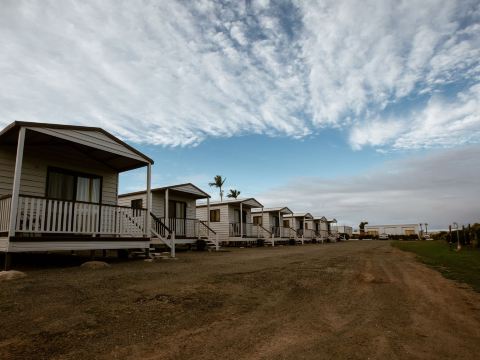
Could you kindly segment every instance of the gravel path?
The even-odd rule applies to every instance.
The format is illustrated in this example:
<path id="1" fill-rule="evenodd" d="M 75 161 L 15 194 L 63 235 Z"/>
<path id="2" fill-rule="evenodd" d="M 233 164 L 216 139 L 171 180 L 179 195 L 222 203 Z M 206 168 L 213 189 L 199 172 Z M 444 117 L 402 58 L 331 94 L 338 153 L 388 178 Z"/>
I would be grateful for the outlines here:
<path id="1" fill-rule="evenodd" d="M 445 279 L 438 273 L 417 262 L 412 255 L 392 248 L 388 242 L 352 241 L 346 243 L 251 249 L 240 249 L 219 253 L 178 253 L 179 259 L 152 263 L 133 261 L 113 264 L 110 268 L 94 270 L 77 267 L 62 267 L 29 271 L 26 278 L 0 283 L 0 359 L 11 359 L 302 359 L 480 359 L 480 295 L 466 287 Z"/>

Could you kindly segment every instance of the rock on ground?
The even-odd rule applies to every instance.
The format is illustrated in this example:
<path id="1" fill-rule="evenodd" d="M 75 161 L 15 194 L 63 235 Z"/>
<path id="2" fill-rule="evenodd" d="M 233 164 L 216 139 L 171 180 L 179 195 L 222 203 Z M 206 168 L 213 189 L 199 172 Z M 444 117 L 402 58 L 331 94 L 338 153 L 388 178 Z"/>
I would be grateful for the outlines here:
<path id="1" fill-rule="evenodd" d="M 102 261 L 87 261 L 81 265 L 81 267 L 91 269 L 98 269 L 107 268 L 111 266 L 107 263 Z"/>
<path id="2" fill-rule="evenodd" d="M 8 271 L 0 271 L 0 282 L 5 281 L 13 280 L 26 277 L 26 274 L 20 271 L 12 270 Z"/>

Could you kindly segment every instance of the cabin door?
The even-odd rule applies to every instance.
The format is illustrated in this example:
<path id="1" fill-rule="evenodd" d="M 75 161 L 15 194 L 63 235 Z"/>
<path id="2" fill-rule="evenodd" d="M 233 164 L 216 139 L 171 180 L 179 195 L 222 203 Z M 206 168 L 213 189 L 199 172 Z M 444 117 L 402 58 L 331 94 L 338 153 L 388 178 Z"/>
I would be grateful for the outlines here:
<path id="1" fill-rule="evenodd" d="M 181 201 L 169 200 L 169 221 L 168 221 L 170 229 L 174 231 L 176 236 L 183 237 L 187 236 L 186 211 L 186 203 Z"/>

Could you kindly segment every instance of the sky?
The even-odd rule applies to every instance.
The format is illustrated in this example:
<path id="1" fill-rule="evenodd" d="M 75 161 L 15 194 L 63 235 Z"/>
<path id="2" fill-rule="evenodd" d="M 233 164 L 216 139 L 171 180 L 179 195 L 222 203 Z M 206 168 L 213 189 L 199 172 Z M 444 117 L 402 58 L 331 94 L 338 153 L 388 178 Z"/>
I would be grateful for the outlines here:
<path id="1" fill-rule="evenodd" d="M 431 228 L 445 228 L 450 222 L 468 223 L 480 220 L 480 173 L 480 2 L 466 0 L 382 1 L 209 1 L 108 1 L 44 1 L 1 0 L 0 11 L 0 127 L 16 120 L 101 126 L 155 159 L 152 184 L 159 186 L 190 181 L 217 197 L 217 191 L 207 185 L 217 173 L 226 177 L 226 188 L 240 189 L 242 197 L 255 197 L 267 207 L 286 205 L 293 210 L 336 219 L 342 224 L 356 225 L 366 219 L 370 224 L 428 222 Z M 120 192 L 144 188 L 144 171 L 135 171 L 121 176 Z"/>

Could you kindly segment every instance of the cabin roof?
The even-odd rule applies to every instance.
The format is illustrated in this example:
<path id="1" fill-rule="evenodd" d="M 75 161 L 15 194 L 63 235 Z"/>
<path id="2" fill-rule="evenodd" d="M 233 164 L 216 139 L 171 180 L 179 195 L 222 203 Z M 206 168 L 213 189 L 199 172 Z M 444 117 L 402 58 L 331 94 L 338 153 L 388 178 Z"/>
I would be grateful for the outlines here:
<path id="1" fill-rule="evenodd" d="M 292 214 L 293 212 L 287 207 L 278 207 L 276 208 L 264 208 L 263 211 L 265 213 L 272 212 L 277 213 L 279 212 L 283 214 Z M 252 213 L 262 213 L 262 209 L 260 208 L 254 208 L 253 210 L 252 208 Z"/>
<path id="2" fill-rule="evenodd" d="M 299 217 L 303 218 L 303 217 L 311 219 L 313 219 L 313 217 L 310 213 L 306 212 L 308 213 L 295 213 L 288 215 L 285 216 L 288 217 L 292 217 L 296 218 Z"/>
<path id="3" fill-rule="evenodd" d="M 201 199 L 210 198 L 211 196 L 207 193 L 202 190 L 198 187 L 191 183 L 182 183 L 184 184 L 179 184 L 166 186 L 162 187 L 158 187 L 151 190 L 152 193 L 157 192 L 163 192 L 168 189 L 178 193 L 186 194 L 190 195 L 196 199 Z M 147 190 L 141 190 L 143 191 L 132 192 L 119 195 L 119 198 L 123 197 L 139 195 L 145 194 Z"/>
<path id="4" fill-rule="evenodd" d="M 328 221 L 326 217 L 324 216 L 320 217 L 314 217 L 314 220 L 319 220 L 325 222 L 327 222 Z"/>
<path id="5" fill-rule="evenodd" d="M 253 198 L 247 198 L 245 199 L 235 199 L 219 201 L 210 202 L 211 207 L 212 206 L 225 205 L 233 205 L 242 203 L 242 204 L 247 206 L 251 208 L 259 208 L 263 207 L 263 205 Z M 205 207 L 208 205 L 205 203 L 201 203 L 203 204 L 198 204 L 197 207 Z"/>
<path id="6" fill-rule="evenodd" d="M 92 127 L 72 125 L 42 123 L 15 121 L 0 131 L 0 143 L 14 145 L 18 142 L 18 132 L 22 127 L 27 129 L 26 136 L 26 145 L 51 146 L 69 146 L 85 154 L 86 159 L 92 159 L 102 163 L 120 172 L 135 169 L 155 162 L 152 159 L 103 129 L 98 127 Z"/>

